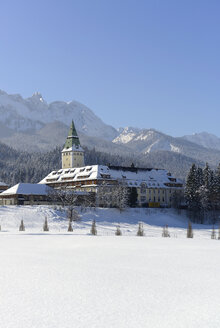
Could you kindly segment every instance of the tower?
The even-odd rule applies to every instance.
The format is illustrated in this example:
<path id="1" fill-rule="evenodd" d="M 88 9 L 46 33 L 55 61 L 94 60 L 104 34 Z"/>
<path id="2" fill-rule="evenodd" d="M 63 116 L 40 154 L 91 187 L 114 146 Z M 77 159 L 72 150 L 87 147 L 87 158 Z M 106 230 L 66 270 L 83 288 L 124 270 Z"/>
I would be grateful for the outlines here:
<path id="1" fill-rule="evenodd" d="M 73 121 L 72 121 L 68 135 L 64 147 L 62 151 L 62 168 L 64 169 L 69 168 L 80 167 L 84 166 L 84 151 L 80 144 L 79 138 L 76 131 L 75 126 Z"/>

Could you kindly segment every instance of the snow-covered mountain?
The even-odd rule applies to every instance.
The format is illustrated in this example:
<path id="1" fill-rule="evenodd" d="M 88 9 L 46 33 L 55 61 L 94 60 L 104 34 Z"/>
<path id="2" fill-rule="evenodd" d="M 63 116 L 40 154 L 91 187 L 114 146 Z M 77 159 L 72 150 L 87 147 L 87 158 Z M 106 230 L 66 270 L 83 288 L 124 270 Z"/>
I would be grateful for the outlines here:
<path id="1" fill-rule="evenodd" d="M 187 140 L 195 143 L 204 147 L 209 148 L 216 149 L 220 150 L 220 138 L 212 134 L 206 132 L 202 132 L 200 133 L 196 133 L 192 135 L 185 135 L 183 138 Z"/>
<path id="2" fill-rule="evenodd" d="M 113 140 L 114 143 L 119 144 L 126 144 L 127 147 L 134 148 L 140 152 L 146 154 L 155 151 L 160 151 L 162 150 L 167 151 L 171 151 L 181 153 L 181 145 L 177 144 L 175 138 L 169 136 L 157 131 L 153 129 L 141 129 L 143 130 L 127 127 L 122 131 L 120 135 Z"/>
<path id="3" fill-rule="evenodd" d="M 4 127 L 5 129 L 9 129 L 18 132 L 26 132 L 32 130 L 39 130 L 49 123 L 52 123 L 56 121 L 63 123 L 69 126 L 72 119 L 74 120 L 77 130 L 82 132 L 88 135 L 103 138 L 107 140 L 111 140 L 117 136 L 118 134 L 117 130 L 106 124 L 99 118 L 86 106 L 76 101 L 66 102 L 60 101 L 56 101 L 49 104 L 45 101 L 40 93 L 35 93 L 31 98 L 23 99 L 19 94 L 10 95 L 5 92 L 0 90 L 0 122 Z"/>
<path id="4" fill-rule="evenodd" d="M 162 151 L 175 153 L 206 162 L 206 161 L 215 164 L 220 162 L 220 151 L 215 150 L 206 148 L 201 145 L 195 143 L 187 140 L 183 138 L 176 138 L 165 134 L 160 132 L 153 129 L 144 129 L 140 130 L 133 128 L 129 127 L 121 131 L 120 135 L 112 141 L 118 145 L 124 145 L 132 150 L 145 155 L 155 152 Z"/>
<path id="5" fill-rule="evenodd" d="M 74 101 L 68 103 L 63 101 L 56 101 L 49 104 L 45 101 L 40 93 L 35 93 L 32 97 L 25 99 L 18 95 L 10 95 L 3 91 L 0 91 L 0 141 L 20 151 L 23 150 L 34 152 L 51 150 L 57 146 L 63 146 L 71 120 L 73 119 L 79 134 L 82 145 L 91 149 L 95 147 L 96 150 L 106 153 L 140 159 L 144 162 L 145 158 L 149 158 L 149 165 L 152 163 L 157 166 L 164 161 L 175 163 L 180 166 L 181 161 L 189 163 L 196 162 L 203 163 L 208 162 L 213 165 L 217 165 L 220 161 L 220 139 L 213 135 L 203 133 L 192 136 L 187 136 L 180 138 L 175 138 L 160 132 L 153 129 L 140 129 L 132 127 L 121 128 L 117 130 L 113 127 L 106 124 L 89 109 L 84 105 Z M 158 164 L 158 157 L 160 160 Z"/>

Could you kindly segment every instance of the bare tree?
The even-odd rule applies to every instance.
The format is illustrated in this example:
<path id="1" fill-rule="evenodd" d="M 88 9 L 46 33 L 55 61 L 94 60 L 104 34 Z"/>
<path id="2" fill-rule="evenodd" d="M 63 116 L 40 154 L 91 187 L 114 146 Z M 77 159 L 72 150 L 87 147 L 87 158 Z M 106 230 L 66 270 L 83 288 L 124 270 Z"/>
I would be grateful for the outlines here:
<path id="1" fill-rule="evenodd" d="M 67 217 L 69 221 L 74 222 L 80 221 L 80 216 L 78 212 L 73 206 L 69 206 L 67 209 Z"/>
<path id="2" fill-rule="evenodd" d="M 52 202 L 56 204 L 58 203 L 61 204 L 64 208 L 71 205 L 76 204 L 78 198 L 78 194 L 74 191 L 67 188 L 68 187 L 64 185 L 61 187 L 62 188 L 49 190 L 48 195 Z"/>

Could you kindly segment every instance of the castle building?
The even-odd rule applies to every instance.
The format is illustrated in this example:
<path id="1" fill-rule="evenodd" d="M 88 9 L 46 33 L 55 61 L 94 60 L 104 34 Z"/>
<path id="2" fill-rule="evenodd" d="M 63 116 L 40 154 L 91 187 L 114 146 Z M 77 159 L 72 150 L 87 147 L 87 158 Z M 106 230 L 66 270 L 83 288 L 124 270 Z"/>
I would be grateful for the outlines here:
<path id="1" fill-rule="evenodd" d="M 81 146 L 80 143 L 74 124 L 74 122 L 72 121 L 68 135 L 64 147 L 62 151 L 62 169 L 67 169 L 84 166 L 84 151 Z"/>
<path id="2" fill-rule="evenodd" d="M 55 189 L 61 189 L 63 188 L 78 191 L 83 191 L 89 193 L 95 193 L 97 198 L 99 198 L 98 205 L 102 206 L 103 204 L 99 195 L 101 189 L 109 195 L 113 191 L 116 186 L 121 185 L 125 186 L 129 189 L 135 189 L 137 196 L 137 206 L 158 207 L 170 207 L 174 193 L 182 193 L 183 189 L 183 184 L 181 180 L 177 179 L 164 169 L 146 168 L 127 167 L 106 165 L 94 165 L 84 166 L 84 151 L 82 148 L 73 122 L 72 122 L 64 148 L 62 151 L 62 169 L 57 171 L 53 171 L 40 182 L 40 184 L 45 184 Z M 106 188 L 100 188 L 104 186 Z"/>

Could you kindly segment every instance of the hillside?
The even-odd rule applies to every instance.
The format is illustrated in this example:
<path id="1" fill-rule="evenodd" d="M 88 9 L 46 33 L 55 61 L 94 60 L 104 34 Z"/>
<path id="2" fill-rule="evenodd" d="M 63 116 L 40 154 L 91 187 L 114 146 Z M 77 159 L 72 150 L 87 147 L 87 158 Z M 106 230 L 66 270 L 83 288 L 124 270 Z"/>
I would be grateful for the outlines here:
<path id="1" fill-rule="evenodd" d="M 60 166 L 60 150 L 53 150 L 57 147 L 62 148 L 66 138 L 71 120 L 74 119 L 81 143 L 86 150 L 86 164 L 104 164 L 109 163 L 121 165 L 129 165 L 133 162 L 136 166 L 147 167 L 165 168 L 178 177 L 184 179 L 192 164 L 204 166 L 207 161 L 212 167 L 216 167 L 220 161 L 220 150 L 218 150 L 218 137 L 203 134 L 194 138 L 188 137 L 176 138 L 152 129 L 140 129 L 131 127 L 116 129 L 106 124 L 87 107 L 75 101 L 68 102 L 56 101 L 49 104 L 45 101 L 40 93 L 36 93 L 31 97 L 25 99 L 18 95 L 10 95 L 3 91 L 0 91 L 0 146 L 1 170 L 0 174 L 9 184 L 20 181 L 37 182 L 50 171 Z M 6 151 L 4 144 L 8 145 L 11 149 Z"/>
<path id="2" fill-rule="evenodd" d="M 53 170 L 61 168 L 61 148 L 56 148 L 53 150 L 45 153 L 41 152 L 27 153 L 29 152 L 20 152 L 13 149 L 4 144 L 0 143 L 0 179 L 10 185 L 13 185 L 19 182 L 29 182 L 36 183 L 41 180 Z M 170 152 L 155 152 L 151 154 L 136 156 L 136 154 L 132 153 L 125 155 L 112 154 L 105 152 L 100 152 L 95 149 L 96 148 L 88 149 L 84 146 L 85 152 L 85 161 L 86 165 L 95 164 L 101 164 L 105 165 L 109 163 L 115 165 L 129 166 L 133 163 L 139 167 L 145 167 L 164 168 L 171 172 L 177 177 L 184 179 L 194 161 L 197 165 L 203 166 L 205 164 L 182 155 Z"/>
<path id="3" fill-rule="evenodd" d="M 192 135 L 189 135 L 183 136 L 183 138 L 189 141 L 193 142 L 206 148 L 208 148 L 220 150 L 220 138 L 212 134 L 206 132 L 202 132 L 200 133 L 196 133 Z"/>

